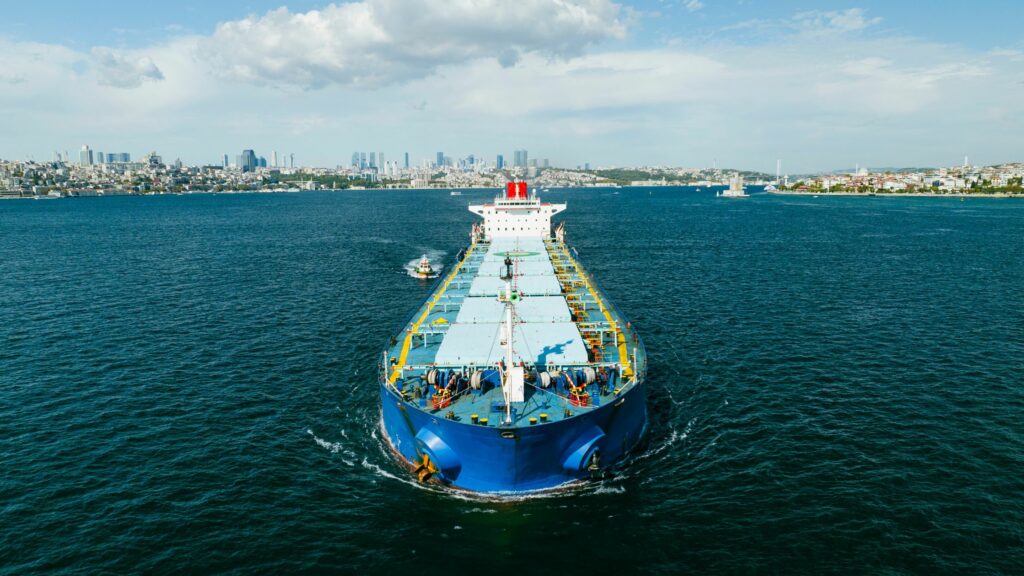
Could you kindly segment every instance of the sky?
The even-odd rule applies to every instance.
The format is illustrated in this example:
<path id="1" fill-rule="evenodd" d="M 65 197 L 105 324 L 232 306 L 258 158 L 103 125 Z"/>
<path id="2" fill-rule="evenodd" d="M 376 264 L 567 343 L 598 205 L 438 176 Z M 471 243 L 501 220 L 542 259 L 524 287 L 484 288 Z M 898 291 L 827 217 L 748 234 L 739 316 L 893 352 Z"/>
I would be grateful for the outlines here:
<path id="1" fill-rule="evenodd" d="M 157 153 L 190 164 L 217 163 L 250 147 L 263 156 L 294 153 L 298 165 L 329 167 L 349 163 L 353 151 L 380 152 L 397 161 L 406 151 L 415 165 L 442 152 L 452 157 L 510 155 L 519 148 L 556 165 L 729 167 L 774 172 L 778 158 L 787 174 L 860 167 L 957 166 L 967 154 L 974 165 L 1024 160 L 1024 1 L 955 2 L 743 0 L 417 0 L 308 1 L 172 2 L 41 0 L 4 4 L 0 24 L 0 158 L 48 160 L 66 150 L 74 158 L 83 143 L 103 152 Z"/>

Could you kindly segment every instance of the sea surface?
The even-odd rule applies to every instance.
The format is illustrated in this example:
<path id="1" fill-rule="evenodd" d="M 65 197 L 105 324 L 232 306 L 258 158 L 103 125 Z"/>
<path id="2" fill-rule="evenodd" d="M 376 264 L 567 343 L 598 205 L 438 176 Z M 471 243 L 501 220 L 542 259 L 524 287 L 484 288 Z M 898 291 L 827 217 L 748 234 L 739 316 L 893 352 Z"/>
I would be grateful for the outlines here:
<path id="1" fill-rule="evenodd" d="M 464 207 L 491 192 L 385 191 L 93 198 L 0 202 L 0 573 L 144 573 L 627 574 L 1024 574 L 1024 201 L 993 199 L 793 197 L 763 195 L 727 200 L 690 187 L 613 190 L 552 190 L 543 199 L 568 202 L 567 237 L 610 297 L 640 330 L 650 356 L 649 388 L 650 432 L 639 452 L 610 479 L 554 495 L 495 501 L 418 486 L 390 455 L 381 440 L 375 370 L 383 345 L 429 293 L 432 284 L 409 277 L 405 265 L 425 253 L 447 268 L 467 241 L 473 217 Z"/>

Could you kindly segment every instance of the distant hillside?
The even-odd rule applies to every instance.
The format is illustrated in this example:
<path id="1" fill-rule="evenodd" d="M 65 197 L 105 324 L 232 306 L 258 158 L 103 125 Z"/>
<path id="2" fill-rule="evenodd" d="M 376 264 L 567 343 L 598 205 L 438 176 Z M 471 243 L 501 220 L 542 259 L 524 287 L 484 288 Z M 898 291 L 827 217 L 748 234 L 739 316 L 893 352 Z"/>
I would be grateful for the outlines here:
<path id="1" fill-rule="evenodd" d="M 866 167 L 859 167 L 867 170 L 871 173 L 892 173 L 897 174 L 935 171 L 935 168 L 927 167 Z M 807 177 L 829 175 L 846 175 L 855 173 L 858 168 L 844 168 L 828 171 L 798 175 L 803 177 Z"/>
<path id="2" fill-rule="evenodd" d="M 683 184 L 706 181 L 722 181 L 738 173 L 748 180 L 773 179 L 771 175 L 759 172 L 742 170 L 726 169 L 691 171 L 679 169 L 639 168 L 616 168 L 612 169 L 600 169 L 579 171 L 621 184 L 627 184 L 634 181 L 659 180 Z"/>

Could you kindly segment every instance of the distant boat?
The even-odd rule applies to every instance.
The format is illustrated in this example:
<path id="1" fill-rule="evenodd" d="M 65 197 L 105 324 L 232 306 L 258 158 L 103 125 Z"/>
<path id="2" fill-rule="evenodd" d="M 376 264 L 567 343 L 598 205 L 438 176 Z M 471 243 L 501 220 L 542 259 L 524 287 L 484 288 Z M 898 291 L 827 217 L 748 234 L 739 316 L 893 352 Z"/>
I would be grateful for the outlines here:
<path id="1" fill-rule="evenodd" d="M 462 192 L 458 190 L 453 190 L 451 191 L 450 192 L 450 196 L 461 196 L 462 194 Z"/>
<path id="2" fill-rule="evenodd" d="M 776 192 L 778 191 L 777 187 L 774 184 L 770 183 L 769 184 L 765 186 L 764 191 L 767 192 Z"/>

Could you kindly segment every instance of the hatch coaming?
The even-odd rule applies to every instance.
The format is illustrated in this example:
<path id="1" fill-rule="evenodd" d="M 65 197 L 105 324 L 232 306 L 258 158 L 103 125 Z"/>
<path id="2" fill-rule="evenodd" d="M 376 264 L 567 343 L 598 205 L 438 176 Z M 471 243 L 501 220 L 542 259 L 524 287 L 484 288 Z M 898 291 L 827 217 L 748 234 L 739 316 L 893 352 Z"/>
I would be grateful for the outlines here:
<path id="1" fill-rule="evenodd" d="M 526 330 L 548 329 L 546 336 L 558 334 L 553 328 L 568 317 L 573 341 L 579 344 L 572 358 L 551 355 L 539 359 L 533 345 L 526 346 L 519 358 L 527 367 L 526 401 L 514 407 L 514 427 L 530 425 L 530 418 L 555 422 L 583 414 L 615 400 L 642 380 L 646 359 L 642 344 L 631 325 L 611 304 L 572 254 L 572 250 L 562 240 L 546 239 L 543 254 L 563 291 L 558 296 L 524 296 L 522 302 Z M 450 414 L 458 421 L 470 424 L 474 414 L 480 419 L 489 418 L 492 426 L 499 421 L 498 404 L 503 404 L 500 387 L 496 386 L 478 395 L 467 390 L 441 409 L 437 409 L 428 401 L 434 390 L 423 379 L 429 370 L 443 370 L 446 379 L 455 373 L 468 380 L 475 371 L 491 369 L 501 361 L 501 345 L 497 341 L 500 325 L 494 321 L 500 306 L 493 297 L 471 295 L 470 288 L 494 251 L 495 243 L 482 241 L 472 245 L 458 268 L 442 281 L 387 351 L 395 389 L 412 407 L 444 418 Z M 589 389 L 590 406 L 578 406 L 570 402 L 565 392 L 541 388 L 535 380 L 540 372 L 576 373 L 585 368 L 614 373 L 612 379 Z M 482 359 L 449 351 L 484 347 L 495 352 Z M 395 361 L 407 336 L 412 342 L 406 361 L 400 369 Z M 534 317 L 528 303 L 557 302 L 557 312 L 543 306 Z M 465 346 L 465 334 L 475 334 L 484 344 Z M 517 326 L 516 340 L 521 342 L 523 327 Z M 459 334 L 463 326 L 467 326 L 467 332 Z M 416 326 L 415 318 L 424 318 Z"/>
<path id="2" fill-rule="evenodd" d="M 564 210 L 565 204 L 556 205 L 557 211 L 539 213 L 546 227 L 542 235 L 505 236 L 475 226 L 471 244 L 460 261 L 439 282 L 435 290 L 386 350 L 381 378 L 415 409 L 467 423 L 489 417 L 497 404 L 505 407 L 499 384 L 488 390 L 473 390 L 465 384 L 475 375 L 499 369 L 504 362 L 501 316 L 505 306 L 496 298 L 504 282 L 499 278 L 504 258 L 514 259 L 516 289 L 521 292 L 513 338 L 514 364 L 524 365 L 526 376 L 525 402 L 515 402 L 513 426 L 527 425 L 529 419 L 555 421 L 571 418 L 611 402 L 642 381 L 646 358 L 641 342 L 629 322 L 615 309 L 566 244 L 561 230 L 551 238 L 550 215 Z M 533 196 L 474 207 L 483 210 L 500 205 L 509 210 L 546 207 Z M 576 403 L 568 395 L 588 369 L 598 381 L 585 387 L 586 405 Z M 439 407 L 429 401 L 449 382 L 457 381 L 452 399 Z M 544 386 L 542 374 L 560 374 L 573 384 Z M 430 373 L 445 381 L 431 385 L 427 380 Z"/>

